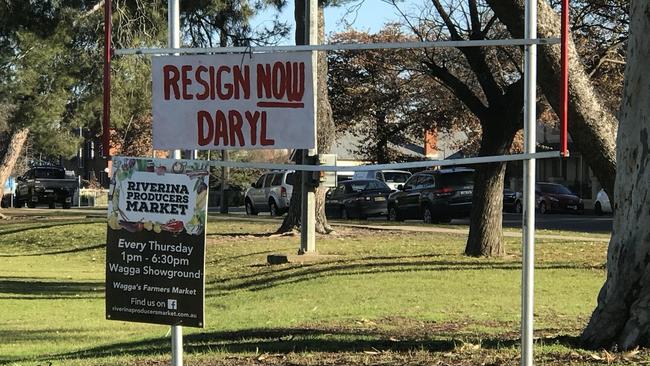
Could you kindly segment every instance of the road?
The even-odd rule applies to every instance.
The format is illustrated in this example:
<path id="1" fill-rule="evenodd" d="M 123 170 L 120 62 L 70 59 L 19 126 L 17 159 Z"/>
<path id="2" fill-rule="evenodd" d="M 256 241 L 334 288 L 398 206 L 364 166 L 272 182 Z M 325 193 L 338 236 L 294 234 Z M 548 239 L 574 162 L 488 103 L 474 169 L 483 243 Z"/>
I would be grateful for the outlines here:
<path id="1" fill-rule="evenodd" d="M 536 216 L 536 228 L 539 230 L 562 230 L 591 233 L 611 233 L 612 225 L 612 215 L 598 216 L 591 214 L 576 215 L 570 214 L 550 214 L 542 215 L 538 213 Z M 522 214 L 503 213 L 503 227 L 521 228 Z M 469 218 L 465 219 L 454 219 L 451 224 L 465 225 L 469 225 Z M 243 208 L 230 208 L 230 214 L 241 215 L 245 214 Z M 370 221 L 383 220 L 385 218 L 371 218 Z M 260 212 L 260 216 L 269 215 Z M 407 224 L 416 221 L 406 221 Z M 210 211 L 217 213 L 218 210 Z"/>
<path id="2" fill-rule="evenodd" d="M 612 226 L 612 216 L 598 216 L 590 214 L 579 215 L 563 214 L 548 214 L 546 215 L 536 214 L 536 228 L 539 230 L 563 230 L 590 233 L 610 233 Z M 9 215 L 24 216 L 30 216 L 51 215 L 57 213 L 69 216 L 80 215 L 80 216 L 101 217 L 105 215 L 105 209 L 97 208 L 74 208 L 67 210 L 51 210 L 46 208 L 28 209 L 24 208 L 18 209 L 5 209 L 4 212 Z M 521 214 L 508 213 L 504 213 L 503 218 L 503 227 L 520 228 L 522 218 Z M 230 209 L 230 214 L 237 216 L 245 215 L 243 208 L 236 207 Z M 469 225 L 469 219 L 456 219 L 452 221 L 452 225 Z M 381 221 L 386 220 L 383 218 L 374 218 L 370 221 Z M 218 210 L 210 210 L 211 213 L 218 213 Z M 260 216 L 268 216 L 268 213 L 261 213 Z M 410 222 L 414 223 L 420 221 L 407 221 L 406 224 Z"/>
<path id="3" fill-rule="evenodd" d="M 565 214 L 545 214 L 547 215 L 536 214 L 536 229 L 551 230 L 563 230 L 580 232 L 601 233 L 610 233 L 612 228 L 612 216 L 599 216 L 588 214 L 581 215 Z M 515 227 L 520 228 L 522 221 L 522 214 L 504 213 L 503 218 L 503 227 Z M 453 223 L 469 225 L 469 219 L 454 220 Z"/>

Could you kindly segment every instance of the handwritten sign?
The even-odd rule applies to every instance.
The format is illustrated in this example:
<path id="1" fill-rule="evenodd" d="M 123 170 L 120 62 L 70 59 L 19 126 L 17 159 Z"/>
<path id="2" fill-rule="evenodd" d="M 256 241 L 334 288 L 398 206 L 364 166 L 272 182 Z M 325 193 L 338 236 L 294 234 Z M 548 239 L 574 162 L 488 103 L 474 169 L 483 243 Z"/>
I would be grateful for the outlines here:
<path id="1" fill-rule="evenodd" d="M 312 76 L 312 55 L 309 51 L 273 54 L 166 56 L 154 57 L 152 61 L 153 91 L 153 143 L 155 149 L 194 149 L 201 150 L 224 149 L 265 149 L 294 148 L 309 149 L 315 147 L 314 82 Z"/>

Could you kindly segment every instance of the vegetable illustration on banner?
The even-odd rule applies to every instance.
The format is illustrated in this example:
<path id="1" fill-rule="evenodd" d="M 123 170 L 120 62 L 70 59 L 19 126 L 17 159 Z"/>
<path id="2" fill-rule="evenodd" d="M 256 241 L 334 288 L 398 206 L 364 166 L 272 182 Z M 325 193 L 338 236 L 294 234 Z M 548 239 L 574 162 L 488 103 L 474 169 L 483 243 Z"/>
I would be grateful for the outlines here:
<path id="1" fill-rule="evenodd" d="M 207 201 L 208 179 L 207 163 L 195 162 L 188 167 L 187 162 L 183 163 L 172 160 L 157 160 L 157 166 L 153 160 L 133 159 L 115 159 L 114 166 L 115 171 L 109 196 L 109 216 L 108 221 L 109 227 L 115 230 L 122 229 L 133 232 L 144 230 L 157 232 L 165 231 L 176 233 L 185 230 L 190 234 L 203 234 Z"/>
<path id="2" fill-rule="evenodd" d="M 106 287 L 106 315 L 108 319 L 180 325 L 203 327 L 205 235 L 209 171 L 207 162 L 200 161 L 115 157 L 109 194 L 107 240 Z"/>

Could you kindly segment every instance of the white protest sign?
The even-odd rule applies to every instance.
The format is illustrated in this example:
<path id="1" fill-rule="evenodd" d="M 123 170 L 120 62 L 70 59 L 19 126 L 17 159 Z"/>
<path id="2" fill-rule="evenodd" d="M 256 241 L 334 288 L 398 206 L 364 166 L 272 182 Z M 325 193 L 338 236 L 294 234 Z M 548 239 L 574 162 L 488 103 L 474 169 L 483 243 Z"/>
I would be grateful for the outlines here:
<path id="1" fill-rule="evenodd" d="M 310 149 L 315 147 L 316 140 L 315 131 L 314 82 L 312 76 L 312 52 L 291 52 L 284 53 L 172 56 L 155 56 L 152 61 L 153 93 L 153 144 L 155 149 L 195 149 L 200 150 L 223 149 Z"/>

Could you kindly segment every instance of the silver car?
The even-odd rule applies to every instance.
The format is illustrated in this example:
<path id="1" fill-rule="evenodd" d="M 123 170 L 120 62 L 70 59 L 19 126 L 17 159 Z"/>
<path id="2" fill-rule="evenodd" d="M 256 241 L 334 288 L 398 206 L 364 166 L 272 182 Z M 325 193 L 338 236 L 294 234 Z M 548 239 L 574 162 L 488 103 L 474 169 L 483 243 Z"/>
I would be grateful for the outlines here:
<path id="1" fill-rule="evenodd" d="M 263 174 L 245 193 L 245 206 L 247 215 L 256 215 L 260 212 L 269 212 L 273 216 L 281 215 L 288 210 L 293 188 L 293 178 L 295 173 L 292 171 L 274 171 Z"/>

